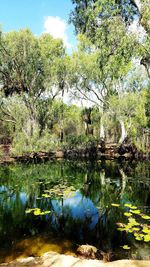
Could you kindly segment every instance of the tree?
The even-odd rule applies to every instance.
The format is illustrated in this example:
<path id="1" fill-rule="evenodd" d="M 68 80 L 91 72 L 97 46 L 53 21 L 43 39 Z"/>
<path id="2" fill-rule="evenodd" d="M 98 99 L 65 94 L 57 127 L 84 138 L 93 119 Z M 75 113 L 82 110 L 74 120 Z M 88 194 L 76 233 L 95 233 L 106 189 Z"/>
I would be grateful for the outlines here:
<path id="1" fill-rule="evenodd" d="M 128 30 L 133 21 L 138 21 L 140 26 L 144 27 L 143 32 L 145 31 L 145 36 L 143 40 L 138 40 L 138 44 L 139 52 L 137 51 L 141 60 L 141 64 L 143 64 L 147 71 L 149 77 L 150 75 L 149 70 L 150 66 L 149 57 L 149 46 L 150 20 L 149 16 L 150 10 L 149 0 L 124 0 L 111 0 L 107 1 L 95 0 L 88 1 L 84 0 L 77 1 L 73 0 L 72 3 L 76 5 L 70 16 L 70 21 L 74 24 L 77 34 L 82 33 L 86 34 L 86 35 L 94 44 L 98 45 L 97 40 L 101 40 L 103 36 L 98 34 L 102 28 L 102 33 L 106 32 L 105 40 L 107 48 L 107 36 L 109 32 L 109 27 L 108 29 L 109 22 L 112 26 L 116 22 L 116 27 L 114 33 L 114 38 L 117 33 L 119 25 L 122 24 L 124 25 L 126 30 Z M 133 49 L 131 47 L 131 51 L 136 51 Z"/>
<path id="2" fill-rule="evenodd" d="M 13 95 L 15 93 L 19 95 L 23 100 L 29 112 L 30 118 L 30 124 L 31 126 L 30 133 L 32 136 L 34 128 L 38 126 L 41 121 L 40 117 L 42 116 L 44 124 L 44 119 L 43 114 L 39 115 L 39 112 L 42 112 L 40 108 L 36 109 L 39 99 L 49 98 L 53 99 L 59 94 L 62 89 L 61 83 L 63 83 L 60 77 L 61 68 L 64 72 L 64 64 L 65 50 L 62 41 L 53 39 L 49 34 L 45 34 L 40 37 L 36 37 L 28 30 L 21 30 L 17 32 L 13 31 L 5 34 L 1 32 L 0 39 L 0 71 L 1 89 L 5 94 L 6 97 Z M 45 127 L 41 125 L 41 132 L 43 127 Z"/>
<path id="3" fill-rule="evenodd" d="M 119 122 L 121 130 L 121 136 L 118 143 L 122 143 L 125 139 L 127 137 L 131 137 L 133 141 L 134 140 L 135 140 L 138 135 L 141 128 L 145 128 L 147 124 L 147 120 L 145 112 L 145 103 L 146 101 L 145 92 L 142 91 L 137 93 L 129 92 L 119 96 L 112 96 L 109 102 L 110 102 L 109 108 L 107 113 L 110 117 L 115 117 L 116 121 Z"/>
<path id="4" fill-rule="evenodd" d="M 76 97 L 80 98 L 89 102 L 97 106 L 101 114 L 108 108 L 109 104 L 108 98 L 113 94 L 116 94 L 118 90 L 118 79 L 122 79 L 127 74 L 130 69 L 132 65 L 132 52 L 133 44 L 135 45 L 134 39 L 129 35 L 127 35 L 125 29 L 123 25 L 118 26 L 118 31 L 114 36 L 114 33 L 118 23 L 118 18 L 113 25 L 109 24 L 109 29 L 108 33 L 104 32 L 104 28 L 99 30 L 100 38 L 97 38 L 97 45 L 93 44 L 85 35 L 80 35 L 79 39 L 80 41 L 78 51 L 73 54 L 71 59 L 70 74 L 69 78 L 72 90 L 72 94 Z M 100 137 L 104 138 L 105 136 L 102 116 L 101 115 L 100 131 Z M 114 43 L 117 45 L 114 48 Z"/>
<path id="5" fill-rule="evenodd" d="M 147 36 L 145 35 L 144 39 L 140 40 L 138 36 L 129 31 L 129 27 L 135 19 L 141 21 L 141 16 L 145 22 L 145 28 L 148 32 L 148 8 L 146 5 L 146 1 L 143 1 L 141 9 L 137 4 L 137 1 L 119 1 L 115 0 L 103 1 L 96 0 L 90 1 L 80 0 L 82 1 L 72 1 L 75 6 L 74 10 L 71 14 L 70 20 L 73 22 L 77 33 L 81 33 L 80 37 L 80 48 L 76 56 L 74 65 L 78 65 L 77 70 L 78 74 L 74 71 L 76 74 L 73 80 L 75 88 L 79 91 L 83 98 L 97 103 L 103 114 L 109 109 L 111 97 L 113 95 L 120 95 L 123 87 L 130 88 L 131 86 L 125 81 L 125 77 L 127 77 L 127 73 L 129 73 L 128 80 L 131 75 L 130 72 L 132 70 L 133 62 L 133 58 L 139 58 L 141 63 L 145 66 L 148 73 L 149 73 L 148 49 L 149 45 Z M 101 117 L 101 132 L 100 136 L 104 136 L 103 115 Z M 125 138 L 125 126 L 123 120 L 121 120 L 120 123 Z M 84 12 L 80 11 L 83 6 Z M 119 99 L 123 102 L 123 97 Z M 134 88 L 138 88 L 136 84 Z"/>
<path id="6" fill-rule="evenodd" d="M 134 1 L 130 0 L 129 1 L 125 0 L 111 0 L 107 1 L 93 0 L 72 0 L 72 2 L 75 6 L 73 11 L 71 12 L 70 17 L 70 22 L 74 23 L 75 29 L 77 34 L 82 33 L 90 34 L 91 35 L 94 28 L 99 28 L 99 20 L 100 20 L 106 17 L 110 18 L 115 15 L 120 16 L 122 17 L 126 24 L 129 24 L 133 20 L 135 15 L 139 15 L 139 9 L 137 5 Z"/>

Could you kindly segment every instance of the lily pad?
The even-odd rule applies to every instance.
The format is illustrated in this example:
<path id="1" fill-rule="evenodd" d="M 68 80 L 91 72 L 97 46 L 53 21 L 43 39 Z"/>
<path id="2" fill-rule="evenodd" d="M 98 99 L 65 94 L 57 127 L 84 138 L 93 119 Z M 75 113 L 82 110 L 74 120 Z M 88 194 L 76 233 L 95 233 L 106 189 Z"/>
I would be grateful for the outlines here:
<path id="1" fill-rule="evenodd" d="M 125 212 L 124 215 L 128 217 L 132 216 L 132 213 Z"/>
<path id="2" fill-rule="evenodd" d="M 148 234 L 144 236 L 144 242 L 150 242 L 150 234 Z"/>
<path id="3" fill-rule="evenodd" d="M 137 207 L 136 206 L 132 206 L 131 204 L 130 208 L 133 209 L 137 209 Z"/>
<path id="4" fill-rule="evenodd" d="M 132 212 L 134 214 L 140 214 L 141 213 L 140 210 L 130 210 L 130 212 Z"/>
<path id="5" fill-rule="evenodd" d="M 142 230 L 142 232 L 150 234 L 150 229 L 148 227 L 144 227 Z"/>
<path id="6" fill-rule="evenodd" d="M 114 203 L 110 204 L 115 207 L 119 207 L 120 205 L 121 204 Z"/>
<path id="7" fill-rule="evenodd" d="M 127 203 L 123 205 L 126 207 L 127 207 L 131 208 L 132 206 L 133 205 Z"/>
<path id="8" fill-rule="evenodd" d="M 150 220 L 150 216 L 146 215 L 144 215 L 141 216 L 143 219 Z"/>
<path id="9" fill-rule="evenodd" d="M 130 250 L 130 247 L 128 245 L 125 245 L 121 247 L 126 250 Z"/>

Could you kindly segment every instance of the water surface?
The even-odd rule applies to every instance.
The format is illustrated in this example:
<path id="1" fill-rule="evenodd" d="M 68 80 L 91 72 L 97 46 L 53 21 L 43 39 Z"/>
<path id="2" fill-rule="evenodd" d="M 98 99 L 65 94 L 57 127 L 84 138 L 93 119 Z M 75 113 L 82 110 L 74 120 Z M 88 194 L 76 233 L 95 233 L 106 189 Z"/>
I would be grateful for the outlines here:
<path id="1" fill-rule="evenodd" d="M 115 259 L 128 258 L 149 259 L 149 242 L 144 242 L 144 240 L 136 240 L 134 234 L 116 230 L 118 229 L 117 223 L 123 224 L 127 222 L 129 218 L 123 214 L 130 211 L 129 207 L 125 206 L 127 204 L 135 205 L 141 214 L 150 215 L 150 168 L 149 163 L 135 163 L 106 161 L 90 162 L 59 161 L 42 164 L 20 164 L 5 166 L 0 166 L 0 262 L 8 261 L 21 256 L 40 255 L 46 251 L 53 250 L 62 253 L 74 253 L 76 248 L 80 244 L 91 244 L 106 252 L 112 252 Z M 132 214 L 135 219 L 147 227 L 149 224 L 149 220 L 143 219 L 137 214 Z M 39 208 L 41 212 L 47 212 L 47 214 L 40 215 L 34 215 L 34 211 L 28 212 L 32 208 Z M 123 245 L 127 245 L 131 248 L 128 250 L 123 249 Z M 116 207 L 114 204 L 120 204 Z"/>

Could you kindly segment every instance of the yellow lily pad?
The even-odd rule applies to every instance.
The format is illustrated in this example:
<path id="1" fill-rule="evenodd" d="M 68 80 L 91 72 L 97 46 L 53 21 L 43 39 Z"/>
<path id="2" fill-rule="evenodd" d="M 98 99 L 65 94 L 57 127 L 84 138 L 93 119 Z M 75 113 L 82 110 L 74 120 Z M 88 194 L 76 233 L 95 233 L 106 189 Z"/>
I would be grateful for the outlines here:
<path id="1" fill-rule="evenodd" d="M 133 227 L 132 230 L 135 231 L 139 231 L 141 229 L 137 227 Z"/>
<path id="2" fill-rule="evenodd" d="M 131 204 L 130 208 L 133 209 L 137 209 L 137 207 L 136 206 L 132 206 Z"/>
<path id="3" fill-rule="evenodd" d="M 133 205 L 126 203 L 128 204 L 124 204 L 125 207 L 127 207 L 131 208 L 132 206 Z"/>
<path id="4" fill-rule="evenodd" d="M 150 216 L 146 215 L 144 215 L 140 216 L 144 219 L 149 220 L 150 218 Z"/>
<path id="5" fill-rule="evenodd" d="M 50 198 L 50 195 L 46 194 L 42 194 L 42 197 L 49 198 Z"/>
<path id="6" fill-rule="evenodd" d="M 125 231 L 127 229 L 123 228 L 117 228 L 118 231 Z"/>
<path id="7" fill-rule="evenodd" d="M 121 204 L 114 203 L 110 204 L 115 207 L 119 207 L 120 205 Z"/>
<path id="8" fill-rule="evenodd" d="M 146 227 L 145 226 L 142 230 L 142 232 L 150 234 L 150 229 Z"/>
<path id="9" fill-rule="evenodd" d="M 132 216 L 132 213 L 125 212 L 124 215 L 128 217 Z"/>
<path id="10" fill-rule="evenodd" d="M 127 245 L 125 245 L 121 247 L 124 248 L 122 249 L 128 250 L 131 248 Z"/>
<path id="11" fill-rule="evenodd" d="M 135 239 L 139 241 L 143 240 L 143 238 L 139 236 L 138 235 Z"/>
<path id="12" fill-rule="evenodd" d="M 150 242 L 150 234 L 146 235 L 144 237 L 144 242 Z"/>
<path id="13" fill-rule="evenodd" d="M 130 212 L 132 212 L 134 214 L 140 214 L 141 213 L 140 210 L 130 210 Z"/>

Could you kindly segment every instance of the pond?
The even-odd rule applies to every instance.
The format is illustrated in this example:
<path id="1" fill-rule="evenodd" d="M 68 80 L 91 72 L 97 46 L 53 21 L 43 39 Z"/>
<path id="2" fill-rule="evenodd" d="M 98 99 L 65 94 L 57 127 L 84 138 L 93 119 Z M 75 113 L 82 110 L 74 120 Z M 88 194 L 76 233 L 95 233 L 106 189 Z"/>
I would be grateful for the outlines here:
<path id="1" fill-rule="evenodd" d="M 112 254 L 114 259 L 128 258 L 149 259 L 150 223 L 150 166 L 148 162 L 135 162 L 131 163 L 127 162 L 103 161 L 92 162 L 78 161 L 53 161 L 48 163 L 38 164 L 18 164 L 14 165 L 0 166 L 0 262 L 6 262 L 15 258 L 34 255 L 35 256 L 41 255 L 45 252 L 51 250 L 67 254 L 75 253 L 77 246 L 81 244 L 92 244 L 101 250 Z"/>

